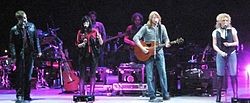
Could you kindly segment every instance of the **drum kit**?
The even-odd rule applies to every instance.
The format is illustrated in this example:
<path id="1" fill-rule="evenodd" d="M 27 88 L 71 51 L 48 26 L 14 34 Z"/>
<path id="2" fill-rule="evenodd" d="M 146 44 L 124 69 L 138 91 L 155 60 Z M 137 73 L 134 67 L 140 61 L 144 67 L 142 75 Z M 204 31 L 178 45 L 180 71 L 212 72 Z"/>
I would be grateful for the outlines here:
<path id="1" fill-rule="evenodd" d="M 0 78 L 1 86 L 6 88 L 10 88 L 11 87 L 11 83 L 14 81 L 11 81 L 9 77 L 13 72 L 15 70 L 15 66 L 11 63 L 10 57 L 9 59 L 7 55 L 5 56 L 0 57 Z"/>
<path id="2" fill-rule="evenodd" d="M 203 51 L 198 51 L 195 53 L 191 55 L 191 59 L 190 59 L 186 62 L 181 64 L 185 64 L 186 66 L 183 72 L 183 76 L 186 78 L 198 79 L 211 78 L 214 76 L 215 68 L 215 55 L 211 48 L 209 44 L 208 44 Z"/>
<path id="3" fill-rule="evenodd" d="M 63 49 L 62 45 L 63 43 L 61 39 L 55 34 L 57 34 L 56 31 L 57 31 L 61 28 L 54 28 L 56 29 L 50 28 L 49 27 L 48 32 L 45 32 L 40 29 L 37 30 L 37 34 L 40 40 L 42 55 L 37 61 L 38 62 L 36 66 L 37 66 L 38 79 L 38 83 L 40 86 L 41 87 L 45 87 L 55 85 L 60 85 L 60 83 L 55 84 L 54 81 L 59 79 L 59 67 L 62 56 L 61 52 L 58 52 Z"/>
<path id="4" fill-rule="evenodd" d="M 50 78 L 46 78 L 50 75 L 54 75 L 55 72 L 52 71 L 58 71 L 60 71 L 58 69 L 54 70 L 48 70 L 50 69 L 59 68 L 59 59 L 61 58 L 61 54 L 58 49 L 62 49 L 62 43 L 63 43 L 59 37 L 57 37 L 56 32 L 61 28 L 57 28 L 55 29 L 49 28 L 47 33 L 41 30 L 42 29 L 37 29 L 37 33 L 38 37 L 40 40 L 42 55 L 43 53 L 42 57 L 38 58 L 37 58 L 35 67 L 37 67 L 34 70 L 35 75 L 38 80 L 38 85 L 41 85 L 39 86 L 44 87 L 49 86 L 47 82 L 48 82 Z M 3 88 L 10 88 L 8 89 L 14 88 L 15 84 L 15 64 L 12 64 L 11 60 L 7 55 L 0 57 L 0 87 Z M 55 61 L 51 62 L 51 60 L 52 59 Z M 58 73 L 56 72 L 56 76 Z"/>

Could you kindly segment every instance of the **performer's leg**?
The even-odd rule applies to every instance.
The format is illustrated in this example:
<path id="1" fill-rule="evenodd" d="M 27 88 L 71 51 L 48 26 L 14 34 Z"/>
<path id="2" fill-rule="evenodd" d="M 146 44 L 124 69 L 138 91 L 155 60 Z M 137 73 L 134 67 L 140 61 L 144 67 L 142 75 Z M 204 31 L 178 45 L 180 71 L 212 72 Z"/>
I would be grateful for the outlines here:
<path id="1" fill-rule="evenodd" d="M 216 84 L 217 88 L 217 91 L 216 102 L 221 102 L 221 93 L 223 82 L 224 76 L 217 76 L 217 86 Z"/>
<path id="2" fill-rule="evenodd" d="M 16 85 L 16 89 L 15 87 L 16 91 L 16 96 L 17 100 L 22 100 L 23 98 L 23 90 L 22 86 L 23 82 L 23 75 L 22 71 L 23 67 L 22 66 L 24 61 L 23 60 L 19 60 L 22 58 L 17 58 L 16 63 L 16 70 L 15 71 L 17 75 L 15 79 Z"/>
<path id="3" fill-rule="evenodd" d="M 25 66 L 24 80 L 25 78 L 24 83 L 24 99 L 27 100 L 31 100 L 30 96 L 31 88 L 31 82 L 33 70 L 34 60 L 32 56 L 34 55 L 30 54 L 28 56 L 28 53 L 25 59 L 25 65 L 26 67 Z"/>
<path id="4" fill-rule="evenodd" d="M 96 81 L 95 77 L 91 77 L 90 82 L 90 95 L 93 96 L 94 96 L 95 90 L 95 81 Z"/>
<path id="5" fill-rule="evenodd" d="M 90 95 L 94 96 L 95 90 L 96 75 L 96 70 L 98 63 L 98 58 L 94 58 L 91 62 L 91 67 L 90 74 L 91 72 L 90 86 Z"/>
<path id="6" fill-rule="evenodd" d="M 238 83 L 237 76 L 231 76 L 231 83 L 233 91 L 233 98 L 237 98 L 238 96 Z"/>
<path id="7" fill-rule="evenodd" d="M 217 74 L 217 86 L 216 84 L 217 88 L 217 93 L 216 102 L 221 102 L 221 93 L 223 82 L 225 70 L 224 71 L 225 65 L 226 61 L 225 63 L 225 58 L 224 58 L 219 54 L 217 54 L 216 59 Z"/>
<path id="8" fill-rule="evenodd" d="M 150 98 L 150 100 L 151 100 L 156 98 L 155 91 L 155 85 L 153 73 L 153 65 L 154 61 L 153 58 L 151 58 L 147 61 L 146 61 L 145 65 L 147 66 L 145 66 L 146 70 L 146 74 L 147 78 L 146 76 L 147 80 L 148 90 L 148 94 Z"/>
<path id="9" fill-rule="evenodd" d="M 85 83 L 85 79 L 86 69 L 83 63 L 82 58 L 83 57 L 79 57 L 78 61 L 78 65 L 79 67 L 78 66 L 80 74 L 80 78 L 79 87 L 80 95 L 85 95 L 85 87 L 84 89 Z"/>
<path id="10" fill-rule="evenodd" d="M 231 83 L 233 91 L 233 95 L 234 99 L 236 97 L 238 97 L 238 87 L 237 72 L 237 60 L 236 53 L 233 53 L 232 55 L 231 53 L 228 59 L 228 67 L 230 74 L 231 79 Z"/>
<path id="11" fill-rule="evenodd" d="M 163 99 L 166 100 L 170 99 L 169 96 L 168 88 L 167 79 L 167 75 L 165 67 L 165 59 L 163 54 L 158 54 L 157 57 L 156 64 L 159 76 L 160 83 L 163 95 Z"/>

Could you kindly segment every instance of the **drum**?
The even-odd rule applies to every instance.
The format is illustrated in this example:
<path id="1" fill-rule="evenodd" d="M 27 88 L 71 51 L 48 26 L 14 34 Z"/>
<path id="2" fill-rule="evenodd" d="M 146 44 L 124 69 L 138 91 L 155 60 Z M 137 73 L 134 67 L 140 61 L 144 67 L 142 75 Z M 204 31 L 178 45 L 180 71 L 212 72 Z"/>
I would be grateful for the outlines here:
<path id="1" fill-rule="evenodd" d="M 184 77 L 187 78 L 192 79 L 201 78 L 203 75 L 203 71 L 199 68 L 188 68 L 190 69 L 186 69 L 184 73 Z"/>
<path id="2" fill-rule="evenodd" d="M 59 47 L 55 46 L 51 44 L 52 45 L 46 45 L 42 46 L 42 52 L 43 54 L 41 58 L 50 59 L 54 59 L 61 58 L 61 55 L 58 51 Z"/>

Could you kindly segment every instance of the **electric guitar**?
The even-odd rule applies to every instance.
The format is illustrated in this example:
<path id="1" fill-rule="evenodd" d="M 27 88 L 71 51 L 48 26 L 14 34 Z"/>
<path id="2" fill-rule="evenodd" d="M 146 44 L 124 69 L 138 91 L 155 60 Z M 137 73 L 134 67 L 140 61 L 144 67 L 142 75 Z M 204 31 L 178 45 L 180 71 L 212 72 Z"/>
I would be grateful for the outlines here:
<path id="1" fill-rule="evenodd" d="M 150 57 L 154 55 L 154 48 L 156 48 L 156 50 L 165 46 L 165 44 L 156 44 L 156 46 L 154 42 L 148 42 L 140 41 L 143 46 L 145 47 L 149 47 L 148 49 L 148 53 L 146 54 L 137 46 L 134 47 L 134 51 L 135 55 L 139 61 L 147 61 Z M 174 41 L 172 41 L 171 40 L 170 45 L 183 43 L 184 41 L 184 39 L 183 38 L 179 38 Z"/>
<path id="2" fill-rule="evenodd" d="M 105 43 L 106 43 L 115 39 L 120 38 L 126 35 L 126 33 L 122 33 L 120 34 L 118 33 L 117 35 L 106 39 L 104 42 Z"/>

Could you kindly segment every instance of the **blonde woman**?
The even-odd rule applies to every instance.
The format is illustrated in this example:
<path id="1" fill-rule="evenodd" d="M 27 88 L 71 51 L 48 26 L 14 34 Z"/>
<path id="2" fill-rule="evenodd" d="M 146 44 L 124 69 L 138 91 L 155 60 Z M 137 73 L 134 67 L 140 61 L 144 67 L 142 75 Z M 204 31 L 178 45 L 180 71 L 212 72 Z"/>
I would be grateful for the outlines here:
<path id="1" fill-rule="evenodd" d="M 231 79 L 231 83 L 233 91 L 233 97 L 237 97 L 237 86 L 237 63 L 236 50 L 236 46 L 238 46 L 239 42 L 238 40 L 237 31 L 231 24 L 231 18 L 229 14 L 225 13 L 220 13 L 216 18 L 216 23 L 215 28 L 216 28 L 212 33 L 212 41 L 214 50 L 217 52 L 216 60 L 217 76 L 217 95 L 216 102 L 221 102 L 221 92 L 223 81 L 223 80 L 225 73 L 225 67 L 226 65 L 228 69 L 230 74 Z"/>

